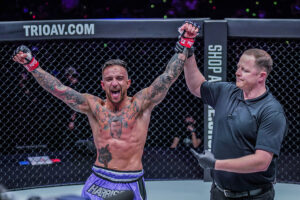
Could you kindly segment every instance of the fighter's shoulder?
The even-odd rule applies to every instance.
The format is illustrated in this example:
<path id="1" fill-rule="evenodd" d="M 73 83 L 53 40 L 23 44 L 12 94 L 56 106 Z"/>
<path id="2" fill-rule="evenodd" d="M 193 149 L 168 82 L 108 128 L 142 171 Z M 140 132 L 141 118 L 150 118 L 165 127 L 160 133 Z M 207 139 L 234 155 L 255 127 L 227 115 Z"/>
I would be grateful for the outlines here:
<path id="1" fill-rule="evenodd" d="M 140 101 L 145 99 L 146 91 L 145 87 L 144 89 L 143 89 L 139 91 L 132 97 L 131 96 L 131 101 Z"/>
<path id="2" fill-rule="evenodd" d="M 143 97 L 142 96 L 141 92 L 138 92 L 137 94 L 131 97 L 128 97 L 128 102 L 129 100 L 130 105 L 139 106 L 141 105 Z"/>
<path id="3" fill-rule="evenodd" d="M 83 95 L 89 103 L 105 103 L 105 100 L 104 100 L 97 96 L 91 95 L 93 94 L 84 93 Z"/>
<path id="4" fill-rule="evenodd" d="M 140 113 L 145 113 L 147 109 L 148 110 L 152 111 L 151 110 L 154 108 L 155 104 L 152 104 L 149 97 L 149 92 L 146 87 L 145 89 L 142 90 L 136 93 L 131 99 L 131 103 L 135 108 L 139 110 Z"/>

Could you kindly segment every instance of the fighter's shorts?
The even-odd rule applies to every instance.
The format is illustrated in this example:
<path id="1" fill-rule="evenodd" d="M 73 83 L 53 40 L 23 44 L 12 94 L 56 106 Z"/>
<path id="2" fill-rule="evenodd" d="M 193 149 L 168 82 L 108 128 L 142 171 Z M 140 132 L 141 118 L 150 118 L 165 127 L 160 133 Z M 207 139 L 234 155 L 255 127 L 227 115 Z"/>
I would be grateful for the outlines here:
<path id="1" fill-rule="evenodd" d="M 82 197 L 93 200 L 137 200 L 146 200 L 146 193 L 144 180 L 143 176 L 144 172 L 143 170 L 139 171 L 120 171 L 112 170 L 104 168 L 97 166 L 92 167 L 93 172 L 88 179 L 85 184 L 82 191 Z"/>

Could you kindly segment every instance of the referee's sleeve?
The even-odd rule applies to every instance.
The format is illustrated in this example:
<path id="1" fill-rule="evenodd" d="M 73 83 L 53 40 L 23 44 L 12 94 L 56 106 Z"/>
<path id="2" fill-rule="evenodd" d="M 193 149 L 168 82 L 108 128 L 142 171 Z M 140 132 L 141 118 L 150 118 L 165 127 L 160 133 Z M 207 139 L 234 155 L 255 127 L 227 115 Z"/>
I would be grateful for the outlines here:
<path id="1" fill-rule="evenodd" d="M 279 156 L 281 145 L 285 134 L 287 130 L 287 121 L 285 116 L 283 112 L 270 111 L 263 119 L 259 127 L 257 138 L 256 147 L 256 149 L 264 150 L 270 152 L 274 153 L 277 156 Z"/>
<path id="2" fill-rule="evenodd" d="M 204 104 L 207 104 L 215 108 L 219 95 L 220 97 L 223 90 L 221 89 L 223 88 L 229 83 L 223 82 L 212 82 L 207 81 L 203 82 L 200 88 L 200 90 L 201 98 Z"/>

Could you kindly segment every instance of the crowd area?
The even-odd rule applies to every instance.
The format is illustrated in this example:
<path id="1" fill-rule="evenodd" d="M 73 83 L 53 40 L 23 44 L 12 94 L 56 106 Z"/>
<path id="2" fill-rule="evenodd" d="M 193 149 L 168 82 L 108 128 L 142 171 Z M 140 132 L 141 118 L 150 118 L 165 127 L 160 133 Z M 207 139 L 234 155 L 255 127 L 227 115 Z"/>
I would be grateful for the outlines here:
<path id="1" fill-rule="evenodd" d="M 75 19 L 92 19 L 115 18 L 209 18 L 213 19 L 236 18 L 300 18 L 300 0 L 247 0 L 243 1 L 237 0 L 230 0 L 226 1 L 220 0 L 146 0 L 142 1 L 130 0 L 103 0 L 99 1 L 83 0 L 21 0 L 9 1 L 0 1 L 0 21 L 40 20 Z"/>

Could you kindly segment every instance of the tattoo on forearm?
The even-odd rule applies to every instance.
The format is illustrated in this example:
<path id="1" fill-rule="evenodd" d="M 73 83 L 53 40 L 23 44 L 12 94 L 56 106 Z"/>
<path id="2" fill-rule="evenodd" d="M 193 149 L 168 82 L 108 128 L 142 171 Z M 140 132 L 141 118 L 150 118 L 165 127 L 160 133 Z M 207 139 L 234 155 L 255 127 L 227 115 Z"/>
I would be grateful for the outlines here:
<path id="1" fill-rule="evenodd" d="M 151 92 L 150 98 L 153 98 L 159 94 L 163 92 L 168 90 L 167 85 L 171 83 L 172 79 L 171 77 L 165 74 L 162 75 L 158 78 L 160 79 L 156 79 L 159 81 L 154 82 L 153 87 L 152 94 Z"/>
<path id="2" fill-rule="evenodd" d="M 171 85 L 178 77 L 183 70 L 185 60 L 182 60 L 177 53 L 171 59 L 168 64 L 164 73 L 157 78 L 152 85 L 153 86 L 153 90 L 151 91 L 150 98 L 153 99 L 157 96 L 159 95 L 163 95 L 162 96 L 166 94 L 168 90 Z M 157 101 L 160 101 L 162 99 L 157 99 Z"/>
<path id="3" fill-rule="evenodd" d="M 98 150 L 99 155 L 98 160 L 100 163 L 104 164 L 105 167 L 108 167 L 108 163 L 112 160 L 112 156 L 110 151 L 109 150 L 109 144 L 106 145 L 106 146 L 99 149 Z"/>
<path id="4" fill-rule="evenodd" d="M 180 59 L 178 55 L 179 54 L 175 54 L 172 58 L 168 64 L 166 68 L 166 71 L 167 73 L 172 75 L 172 77 L 176 78 L 182 71 L 183 69 L 185 60 Z"/>
<path id="5" fill-rule="evenodd" d="M 64 86 L 60 81 L 48 73 L 46 72 L 43 73 L 38 71 L 33 71 L 34 76 L 40 85 L 44 88 L 49 92 L 62 100 L 72 107 L 76 108 L 79 105 L 84 103 L 85 99 L 79 93 L 72 89 Z"/>

